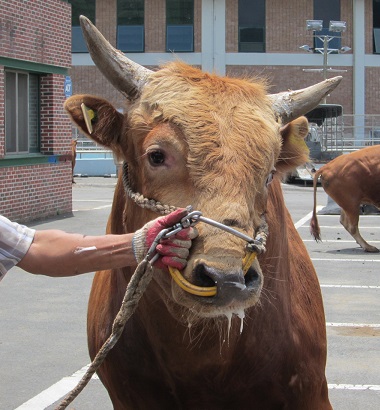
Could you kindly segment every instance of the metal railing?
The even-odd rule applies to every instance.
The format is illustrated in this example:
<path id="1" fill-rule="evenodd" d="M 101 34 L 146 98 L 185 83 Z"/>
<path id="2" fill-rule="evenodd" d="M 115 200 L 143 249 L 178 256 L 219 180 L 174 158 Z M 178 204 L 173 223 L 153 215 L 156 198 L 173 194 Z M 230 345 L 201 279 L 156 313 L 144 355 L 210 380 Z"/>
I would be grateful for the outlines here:
<path id="1" fill-rule="evenodd" d="M 344 114 L 343 117 L 344 125 L 342 151 L 352 151 L 369 146 L 380 144 L 380 115 L 362 115 Z"/>
<path id="2" fill-rule="evenodd" d="M 72 138 L 77 140 L 77 146 L 76 148 L 77 154 L 81 152 L 113 152 L 109 149 L 108 149 L 92 140 L 87 137 L 81 133 L 80 132 L 76 127 L 72 127 Z"/>
<path id="3" fill-rule="evenodd" d="M 344 114 L 339 116 L 326 118 L 318 124 L 310 121 L 310 132 L 307 138 L 307 142 L 310 149 L 310 155 L 312 159 L 319 160 L 330 160 L 341 154 L 351 152 L 369 146 L 380 144 L 380 115 L 362 115 Z"/>

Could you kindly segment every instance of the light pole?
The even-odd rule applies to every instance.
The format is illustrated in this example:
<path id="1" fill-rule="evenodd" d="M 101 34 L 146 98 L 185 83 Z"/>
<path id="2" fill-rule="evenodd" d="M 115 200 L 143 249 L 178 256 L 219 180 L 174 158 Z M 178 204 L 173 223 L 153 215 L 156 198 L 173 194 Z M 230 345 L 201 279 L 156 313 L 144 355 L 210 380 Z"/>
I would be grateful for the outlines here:
<path id="1" fill-rule="evenodd" d="M 322 31 L 323 27 L 323 20 L 306 20 L 306 26 L 307 30 L 313 32 L 313 38 L 320 40 L 323 43 L 323 47 L 311 47 L 307 45 L 300 46 L 300 50 L 301 49 L 307 52 L 317 52 L 323 54 L 323 67 L 321 68 L 303 69 L 304 72 L 319 72 L 323 73 L 323 78 L 326 79 L 328 72 L 345 72 L 348 70 L 344 70 L 334 69 L 328 66 L 328 55 L 334 53 L 342 54 L 352 49 L 346 46 L 336 49 L 338 48 L 329 48 L 329 44 L 332 40 L 336 38 L 340 38 L 340 36 L 318 34 L 319 31 Z M 346 29 L 346 21 L 330 21 L 329 26 L 329 32 L 343 33 Z M 323 103 L 326 104 L 326 98 L 324 98 Z"/>

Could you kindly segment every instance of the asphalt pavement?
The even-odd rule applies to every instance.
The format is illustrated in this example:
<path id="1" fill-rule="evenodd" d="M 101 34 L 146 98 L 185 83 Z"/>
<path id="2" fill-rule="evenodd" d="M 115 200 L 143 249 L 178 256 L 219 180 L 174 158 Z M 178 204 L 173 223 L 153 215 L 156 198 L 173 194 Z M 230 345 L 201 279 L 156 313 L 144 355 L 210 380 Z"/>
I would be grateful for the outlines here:
<path id="1" fill-rule="evenodd" d="M 86 318 L 87 302 L 93 277 L 92 273 L 70 278 L 56 279 L 28 274 L 16 267 L 9 272 L 0 284 L 0 381 L 0 410 L 32 410 L 53 409 L 61 399 L 79 380 L 89 362 L 86 335 Z M 328 378 L 330 399 L 336 410 L 380 409 L 380 254 L 365 254 L 339 223 L 339 215 L 319 215 L 323 242 L 317 244 L 310 236 L 308 227 L 313 200 L 312 186 L 295 185 L 283 185 L 286 202 L 294 222 L 309 252 L 318 273 L 325 305 L 328 341 L 328 360 L 326 373 Z M 73 187 L 73 214 L 28 225 L 37 229 L 59 229 L 93 235 L 103 234 L 111 207 L 116 178 L 76 178 L 76 183 Z M 98 379 L 94 378 L 69 408 L 80 410 L 111 410 L 112 406 L 106 391 Z M 361 234 L 373 245 L 380 247 L 380 215 L 367 215 L 360 218 Z M 326 206 L 327 198 L 323 189 L 318 188 L 318 204 Z"/>

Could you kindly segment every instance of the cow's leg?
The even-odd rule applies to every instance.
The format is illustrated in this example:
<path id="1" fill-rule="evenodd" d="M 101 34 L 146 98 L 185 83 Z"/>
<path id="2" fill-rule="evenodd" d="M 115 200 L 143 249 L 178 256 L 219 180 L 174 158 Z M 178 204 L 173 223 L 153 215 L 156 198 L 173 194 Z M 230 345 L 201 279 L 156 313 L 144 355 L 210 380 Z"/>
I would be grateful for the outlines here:
<path id="1" fill-rule="evenodd" d="M 341 211 L 340 222 L 356 241 L 366 252 L 379 252 L 379 249 L 369 244 L 364 240 L 359 231 L 358 225 L 359 219 L 359 209 L 353 212 L 345 211 L 342 208 Z"/>

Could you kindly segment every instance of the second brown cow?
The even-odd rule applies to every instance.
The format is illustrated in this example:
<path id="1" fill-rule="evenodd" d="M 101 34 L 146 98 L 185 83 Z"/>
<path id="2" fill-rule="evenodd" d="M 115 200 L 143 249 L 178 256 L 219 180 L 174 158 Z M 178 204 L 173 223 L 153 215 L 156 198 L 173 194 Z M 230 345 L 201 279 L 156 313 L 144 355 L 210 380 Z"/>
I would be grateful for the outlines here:
<path id="1" fill-rule="evenodd" d="M 310 225 L 311 233 L 317 241 L 321 240 L 320 229 L 316 213 L 316 198 L 317 182 L 320 176 L 321 184 L 325 191 L 341 208 L 340 222 L 362 248 L 367 252 L 379 252 L 379 249 L 367 243 L 360 234 L 358 224 L 361 204 L 372 205 L 380 208 L 380 146 L 378 145 L 361 149 L 350 154 L 339 156 L 318 170 L 314 176 L 314 204 L 313 213 Z"/>

